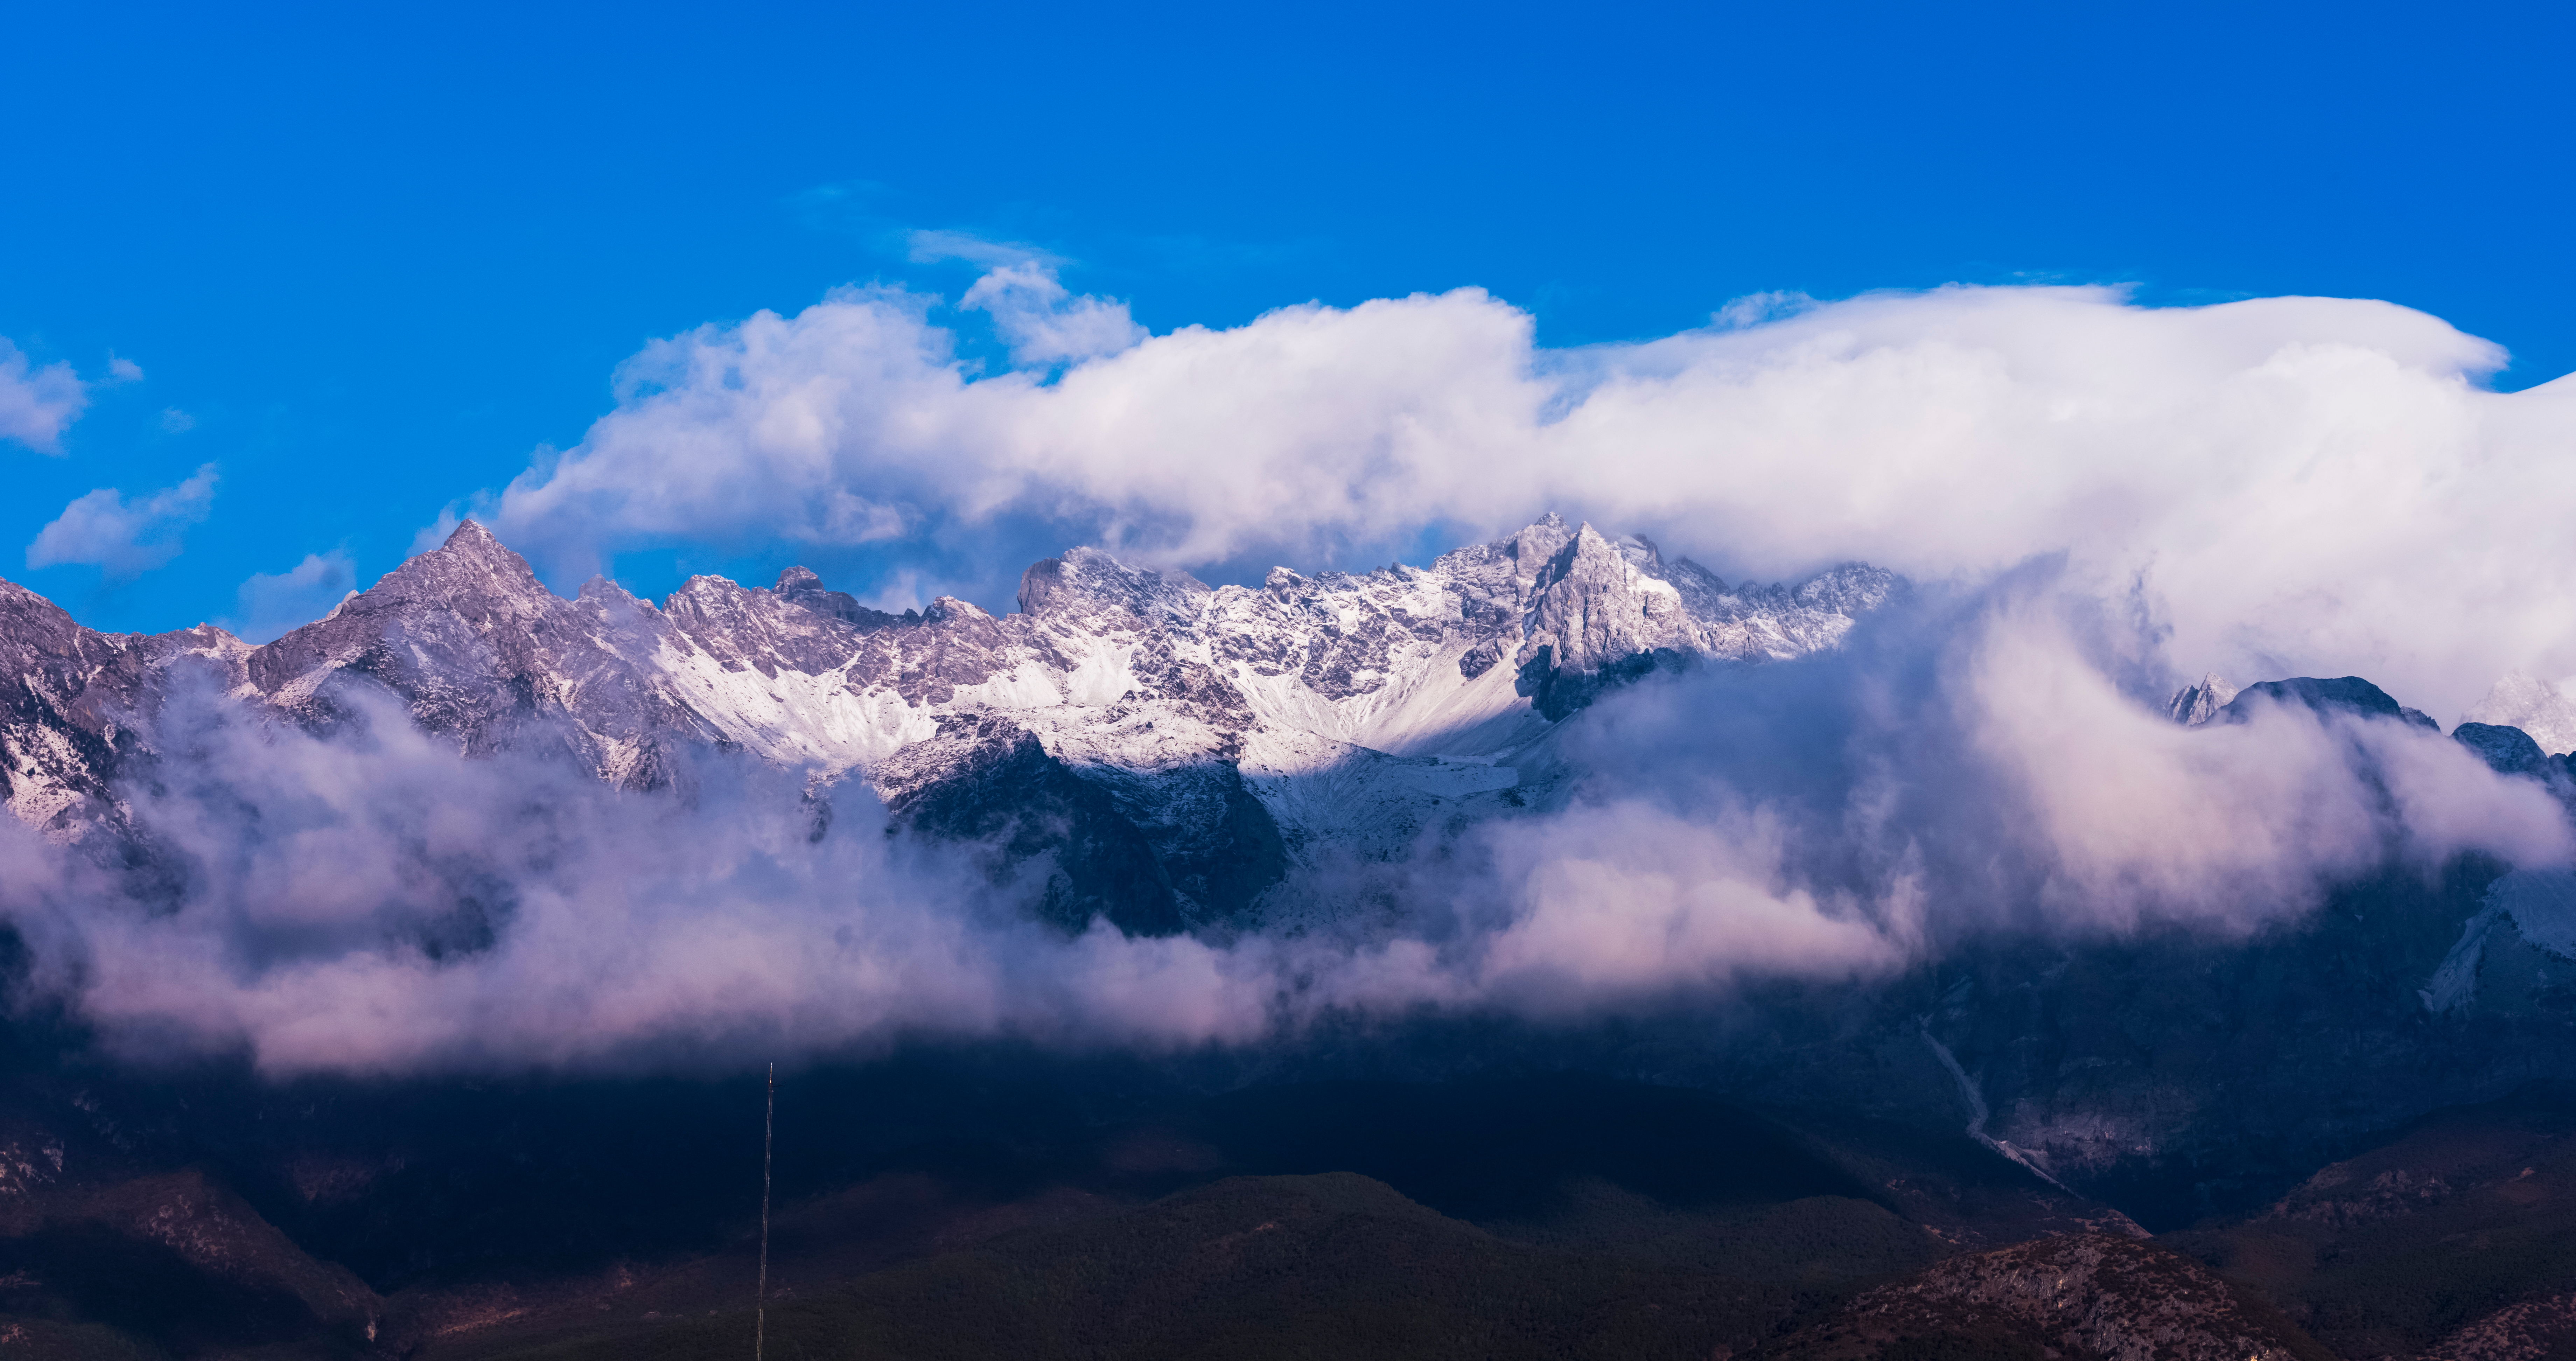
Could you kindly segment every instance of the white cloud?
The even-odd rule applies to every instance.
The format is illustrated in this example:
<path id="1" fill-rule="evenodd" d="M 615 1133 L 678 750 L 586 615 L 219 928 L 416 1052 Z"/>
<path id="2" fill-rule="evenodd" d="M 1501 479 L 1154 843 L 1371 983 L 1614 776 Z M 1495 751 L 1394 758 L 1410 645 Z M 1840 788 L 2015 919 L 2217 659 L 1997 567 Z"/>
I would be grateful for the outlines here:
<path id="1" fill-rule="evenodd" d="M 1063 266 L 1063 258 L 1027 243 L 997 241 L 971 233 L 947 229 L 919 229 L 905 234 L 909 258 L 918 263 L 957 261 L 994 268 L 1028 265 L 1051 271 Z"/>
<path id="2" fill-rule="evenodd" d="M 1134 322 L 1125 304 L 1089 296 L 1072 296 L 1050 270 L 1032 262 L 996 268 L 977 281 L 962 298 L 961 306 L 988 312 L 1016 363 L 1039 366 L 1097 358 L 1128 349 L 1149 337 L 1146 329 Z"/>
<path id="3" fill-rule="evenodd" d="M 193 415 L 179 408 L 167 408 L 161 413 L 160 424 L 165 433 L 174 434 L 185 433 L 196 426 L 197 420 Z"/>
<path id="4" fill-rule="evenodd" d="M 233 632 L 252 643 L 264 643 L 329 613 L 354 586 L 354 566 L 345 550 L 335 549 L 325 554 L 309 554 L 283 574 L 252 574 L 237 590 L 238 610 Z"/>
<path id="5" fill-rule="evenodd" d="M 0 439 L 13 439 L 41 453 L 59 454 L 59 436 L 87 406 L 87 390 L 68 363 L 62 361 L 36 368 L 26 354 L 5 337 L 0 337 Z"/>
<path id="6" fill-rule="evenodd" d="M 1231 330 L 1194 327 L 1139 340 L 1118 304 L 1067 295 L 1042 268 L 1004 262 L 973 291 L 1032 365 L 1076 359 L 1053 383 L 1032 372 L 972 375 L 918 294 L 846 291 L 789 318 L 768 313 L 657 343 L 634 366 L 653 375 L 572 449 L 521 476 L 489 508 L 501 533 L 574 570 L 619 545 L 657 536 L 861 541 L 929 522 L 974 526 L 1008 515 L 1043 517 L 1065 536 L 1187 564 L 1267 554 L 1292 562 L 1402 542 L 1430 522 L 1505 529 L 1548 506 L 1654 534 L 1729 571 L 1774 576 L 1853 557 L 1940 579 L 2060 551 L 2102 593 L 2137 593 L 2169 625 L 2178 662 L 2237 675 L 2366 673 L 2419 706 L 2455 713 L 2509 667 L 2576 673 L 2576 624 L 2554 584 L 2576 577 L 2576 543 L 2556 522 L 2576 491 L 2576 382 L 2502 396 L 2476 385 L 2502 352 L 2425 314 L 2378 302 L 2295 297 L 2157 310 L 2099 288 L 1952 288 L 1791 309 L 1786 298 L 1730 310 L 1717 327 L 1646 343 L 1551 352 L 1535 346 L 1530 316 L 1478 291 L 1279 310 Z"/>
<path id="7" fill-rule="evenodd" d="M 207 518 L 217 479 L 216 465 L 206 464 L 182 483 L 127 503 L 120 491 L 102 487 L 71 501 L 60 515 L 43 527 L 26 550 L 25 561 L 30 569 L 62 564 L 97 564 L 113 579 L 131 578 L 163 565 L 182 552 L 184 529 Z"/>

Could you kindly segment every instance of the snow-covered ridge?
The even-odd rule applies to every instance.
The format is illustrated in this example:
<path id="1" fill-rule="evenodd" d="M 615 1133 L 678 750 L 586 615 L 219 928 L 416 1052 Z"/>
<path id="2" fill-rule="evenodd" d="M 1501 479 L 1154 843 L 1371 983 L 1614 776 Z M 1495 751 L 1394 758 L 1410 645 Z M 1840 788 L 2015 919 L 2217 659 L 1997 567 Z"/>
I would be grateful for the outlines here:
<path id="1" fill-rule="evenodd" d="M 61 837 L 116 823 L 114 779 L 164 698 L 187 679 L 299 724 L 326 729 L 352 712 L 353 686 L 391 691 L 424 729 L 451 737 L 469 754 L 535 741 L 564 742 L 605 780 L 647 788 L 671 778 L 684 748 L 733 746 L 827 784 L 858 776 L 902 811 L 979 759 L 1030 752 L 1096 783 L 1160 856 L 1206 831 L 1193 816 L 1245 819 L 1244 798 L 1275 824 L 1282 855 L 1393 850 L 1438 806 L 1502 796 L 1543 773 L 1548 734 L 1606 686 L 1678 660 L 1739 664 L 1791 658 L 1836 645 L 1862 616 L 1902 588 L 1892 573 L 1853 564 L 1790 586 L 1736 587 L 1640 538 L 1612 538 L 1549 515 L 1505 539 L 1362 574 L 1274 569 L 1260 587 L 1214 587 L 1081 548 L 1030 567 L 1006 618 L 949 597 L 900 616 L 864 608 L 799 566 L 765 589 L 698 576 L 656 606 L 596 577 L 568 601 L 543 587 L 525 561 L 472 521 L 317 621 L 255 649 L 211 627 L 152 637 L 95 634 L 31 592 L 0 586 L 0 665 L 15 696 L 0 724 L 10 809 Z"/>

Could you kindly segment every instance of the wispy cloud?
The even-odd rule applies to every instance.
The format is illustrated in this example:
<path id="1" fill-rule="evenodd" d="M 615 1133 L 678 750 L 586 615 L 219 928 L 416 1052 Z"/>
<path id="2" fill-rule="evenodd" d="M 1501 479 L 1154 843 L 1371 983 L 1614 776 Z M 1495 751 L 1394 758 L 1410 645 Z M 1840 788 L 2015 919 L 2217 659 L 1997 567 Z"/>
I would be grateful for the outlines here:
<path id="1" fill-rule="evenodd" d="M 919 229 L 909 232 L 906 239 L 909 260 L 919 263 L 958 261 L 993 269 L 1021 266 L 1034 266 L 1047 271 L 1059 270 L 1067 263 L 1062 257 L 1032 244 L 994 239 L 973 233 L 954 229 Z"/>
<path id="2" fill-rule="evenodd" d="M 168 563 L 183 550 L 185 529 L 203 521 L 209 512 L 218 477 L 215 465 L 206 463 L 184 482 L 128 502 L 120 490 L 99 488 L 71 501 L 55 519 L 44 526 L 26 550 L 25 562 L 31 568 L 68 564 L 97 565 L 112 579 L 129 579 Z"/>
<path id="3" fill-rule="evenodd" d="M 88 401 L 86 386 L 66 361 L 35 367 L 29 357 L 5 337 L 0 337 L 0 439 L 12 439 L 43 454 L 60 454 L 60 434 L 84 412 Z"/>

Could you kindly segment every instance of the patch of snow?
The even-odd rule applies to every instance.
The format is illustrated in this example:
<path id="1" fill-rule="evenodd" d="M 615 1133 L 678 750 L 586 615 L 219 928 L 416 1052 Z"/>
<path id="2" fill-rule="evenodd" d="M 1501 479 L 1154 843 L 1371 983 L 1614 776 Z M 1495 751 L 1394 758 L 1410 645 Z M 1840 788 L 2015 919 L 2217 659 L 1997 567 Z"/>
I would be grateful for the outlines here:
<path id="1" fill-rule="evenodd" d="M 2576 698 L 2571 698 L 2564 688 L 2515 670 L 2499 680 L 2481 702 L 2463 714 L 2462 721 L 2517 727 L 2533 738 L 2545 754 L 2554 756 L 2576 751 Z"/>
<path id="2" fill-rule="evenodd" d="M 2188 686 L 2177 692 L 2167 704 L 2167 713 L 2170 718 L 2187 726 L 2199 726 L 2210 721 L 2238 695 L 2240 689 L 2229 684 L 2211 671 L 2196 685 Z"/>
<path id="3" fill-rule="evenodd" d="M 2460 939 L 2446 955 L 2419 996 L 2427 1011 L 2439 1015 L 2464 1007 L 2474 1001 L 2478 974 L 2487 939 L 2501 912 L 2490 897 L 2489 904 L 2466 923 Z"/>
<path id="4" fill-rule="evenodd" d="M 2500 923 L 2530 945 L 2564 958 L 2576 959 L 2576 871 L 2562 869 L 2515 870 L 2496 879 L 2488 888 L 2481 911 L 2468 920 L 2461 935 L 2419 995 L 2427 1010 L 2440 1015 L 2466 1006 L 2475 1000 L 2479 971 L 2488 942 Z"/>
<path id="5" fill-rule="evenodd" d="M 1948 1046 L 1931 1033 L 1927 1020 L 1918 1024 L 1919 1035 L 1958 1084 L 1971 1116 L 1964 1130 L 1970 1138 L 2018 1165 L 2060 1190 L 2074 1194 L 2041 1165 L 2034 1156 L 1986 1132 L 1990 1114 L 1988 1105 L 1977 1085 L 1964 1070 Z"/>
<path id="6" fill-rule="evenodd" d="M 2511 919 L 2519 935 L 2530 944 L 2565 958 L 2576 959 L 2576 873 L 2565 869 L 2517 870 L 2498 879 L 2489 889 L 2487 901 Z"/>

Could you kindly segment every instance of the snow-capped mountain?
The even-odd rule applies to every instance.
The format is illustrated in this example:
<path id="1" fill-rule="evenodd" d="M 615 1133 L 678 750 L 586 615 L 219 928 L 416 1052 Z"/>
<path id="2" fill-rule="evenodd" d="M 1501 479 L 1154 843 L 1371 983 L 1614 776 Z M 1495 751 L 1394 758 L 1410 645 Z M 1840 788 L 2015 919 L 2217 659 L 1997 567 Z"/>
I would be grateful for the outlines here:
<path id="1" fill-rule="evenodd" d="M 2213 672 L 2205 675 L 2201 681 L 2177 691 L 2167 703 L 2166 712 L 2175 722 L 2188 726 L 2199 726 L 2214 720 L 2236 697 L 2239 691 Z"/>
<path id="2" fill-rule="evenodd" d="M 2560 687 L 2515 670 L 2500 678 L 2481 703 L 2462 716 L 2464 722 L 2519 728 L 2534 740 L 2545 754 L 2556 756 L 2576 751 L 2576 703 Z"/>
<path id="3" fill-rule="evenodd" d="M 732 747 L 805 774 L 818 787 L 865 778 L 896 814 L 929 831 L 1059 854 L 1050 912 L 1070 922 L 1103 911 L 1128 930 L 1165 931 L 1242 909 L 1292 862 L 1324 854 L 1383 855 L 1403 848 L 1431 818 L 1518 802 L 1550 779 L 1549 736 L 1602 690 L 1666 664 L 1782 660 L 1831 647 L 1902 585 L 1884 570 L 1848 564 L 1792 586 L 1732 587 L 1692 562 L 1549 515 L 1506 539 L 1364 574 L 1272 571 L 1261 587 L 1213 587 L 1083 548 L 1029 567 L 1006 618 L 951 597 L 899 616 L 865 608 L 796 567 L 765 589 L 702 575 L 656 606 L 596 577 L 568 601 L 544 588 L 525 561 L 472 521 L 315 623 L 255 648 L 211 626 L 156 636 L 98 634 L 23 588 L 0 584 L 0 666 L 12 687 L 0 728 L 10 811 L 64 841 L 123 826 L 116 784 L 152 760 L 154 721 L 171 695 L 192 684 L 316 730 L 347 721 L 360 688 L 391 693 L 418 724 L 476 755 L 515 745 L 563 742 L 604 780 L 644 789 L 671 781 L 690 748 Z"/>

